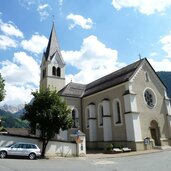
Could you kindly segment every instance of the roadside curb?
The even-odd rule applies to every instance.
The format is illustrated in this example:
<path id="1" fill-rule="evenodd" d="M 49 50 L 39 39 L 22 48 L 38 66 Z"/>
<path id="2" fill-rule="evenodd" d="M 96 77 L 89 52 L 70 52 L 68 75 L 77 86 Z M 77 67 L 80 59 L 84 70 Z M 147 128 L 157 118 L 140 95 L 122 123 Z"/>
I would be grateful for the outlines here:
<path id="1" fill-rule="evenodd" d="M 99 159 L 110 158 L 125 157 L 140 155 L 150 154 L 153 153 L 157 153 L 165 151 L 166 151 L 168 150 L 156 149 L 158 150 L 154 150 L 140 151 L 136 151 L 121 153 L 110 154 L 98 153 L 92 154 L 90 153 L 85 156 L 88 158 L 95 158 Z"/>

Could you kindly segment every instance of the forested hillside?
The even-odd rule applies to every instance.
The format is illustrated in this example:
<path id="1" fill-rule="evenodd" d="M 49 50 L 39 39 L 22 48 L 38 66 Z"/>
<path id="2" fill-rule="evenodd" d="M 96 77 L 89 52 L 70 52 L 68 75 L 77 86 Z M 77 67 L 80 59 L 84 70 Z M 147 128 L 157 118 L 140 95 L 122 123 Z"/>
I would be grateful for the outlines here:
<path id="1" fill-rule="evenodd" d="M 0 109 L 0 115 L 1 123 L 4 128 L 27 128 L 29 126 L 28 122 L 22 120 L 18 117 L 15 116 L 17 115 L 12 114 L 9 112 L 4 111 Z"/>
<path id="2" fill-rule="evenodd" d="M 162 72 L 157 72 L 158 75 L 166 86 L 167 88 L 167 92 L 169 97 L 171 98 L 171 72 L 167 72 L 161 71 Z"/>

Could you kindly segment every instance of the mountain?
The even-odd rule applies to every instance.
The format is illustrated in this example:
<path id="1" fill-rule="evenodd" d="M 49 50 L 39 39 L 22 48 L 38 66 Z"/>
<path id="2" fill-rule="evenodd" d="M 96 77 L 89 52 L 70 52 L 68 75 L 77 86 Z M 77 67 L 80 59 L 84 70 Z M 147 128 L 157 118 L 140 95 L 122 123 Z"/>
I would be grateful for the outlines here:
<path id="1" fill-rule="evenodd" d="M 17 106 L 10 105 L 4 104 L 5 105 L 1 106 L 0 107 L 1 110 L 15 114 L 18 113 L 22 113 L 24 106 L 25 105 L 21 104 Z"/>
<path id="2" fill-rule="evenodd" d="M 28 128 L 29 126 L 28 122 L 26 121 L 21 120 L 19 116 L 18 117 L 14 114 L 3 110 L 1 109 L 0 108 L 0 113 L 1 125 L 5 128 Z"/>
<path id="3" fill-rule="evenodd" d="M 163 82 L 167 88 L 167 93 L 169 98 L 171 99 L 171 72 L 170 72 L 160 71 L 162 72 L 157 72 L 158 75 Z"/>

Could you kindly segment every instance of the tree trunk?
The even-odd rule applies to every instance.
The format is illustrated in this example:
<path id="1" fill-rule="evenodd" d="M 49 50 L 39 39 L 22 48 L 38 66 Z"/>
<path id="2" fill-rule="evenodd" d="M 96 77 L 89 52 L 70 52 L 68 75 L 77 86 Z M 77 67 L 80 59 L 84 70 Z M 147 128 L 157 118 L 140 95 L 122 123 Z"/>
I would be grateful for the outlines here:
<path id="1" fill-rule="evenodd" d="M 46 147 L 48 143 L 48 140 L 42 140 L 43 144 L 42 145 L 42 150 L 41 157 L 44 158 L 45 157 Z"/>

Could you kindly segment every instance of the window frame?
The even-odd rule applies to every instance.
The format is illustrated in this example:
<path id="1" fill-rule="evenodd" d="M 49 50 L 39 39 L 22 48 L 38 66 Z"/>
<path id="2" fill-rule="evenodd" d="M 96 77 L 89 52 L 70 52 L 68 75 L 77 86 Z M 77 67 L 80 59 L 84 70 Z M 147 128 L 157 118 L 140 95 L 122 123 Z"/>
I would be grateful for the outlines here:
<path id="1" fill-rule="evenodd" d="M 52 75 L 55 76 L 56 76 L 57 71 L 56 73 L 56 67 L 54 65 L 52 68 Z"/>
<path id="2" fill-rule="evenodd" d="M 79 128 L 80 123 L 79 125 L 79 118 L 78 111 L 75 107 L 71 109 L 71 115 L 73 122 L 73 127 L 72 125 L 71 129 L 75 129 Z M 75 117 L 73 121 L 73 118 L 73 111 L 75 111 Z M 76 124 L 74 124 L 74 123 L 75 123 Z M 75 125 L 75 128 L 74 126 Z"/>
<path id="3" fill-rule="evenodd" d="M 122 120 L 122 116 L 121 103 L 119 99 L 117 98 L 118 99 L 114 99 L 113 102 L 113 121 L 115 126 L 121 126 L 123 124 Z M 116 121 L 117 120 L 119 121 Z"/>
<path id="4" fill-rule="evenodd" d="M 157 100 L 156 95 L 153 89 L 152 89 L 148 87 L 144 89 L 143 94 L 143 98 L 145 103 L 147 107 L 151 109 L 155 108 L 157 104 Z M 146 98 L 148 97 L 145 97 L 145 94 L 148 92 L 151 96 L 152 94 L 152 99 L 153 103 L 152 101 L 153 105 L 148 104 L 148 102 Z"/>
<path id="5" fill-rule="evenodd" d="M 104 112 L 103 105 L 101 102 L 98 106 L 98 125 L 99 127 L 103 127 L 104 123 L 103 125 L 103 120 Z"/>

